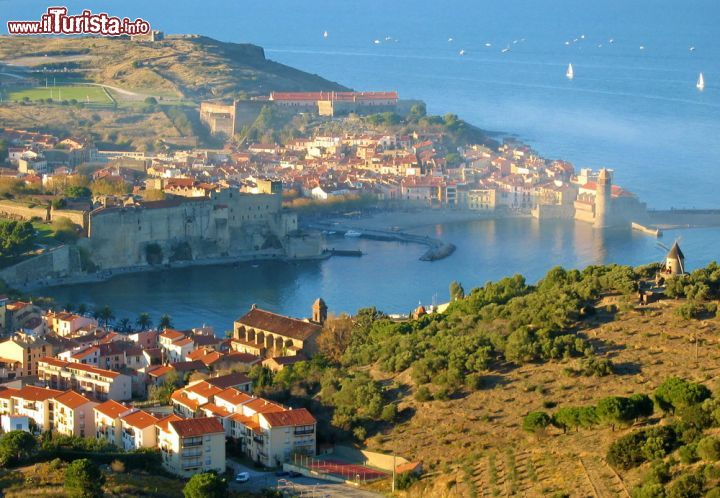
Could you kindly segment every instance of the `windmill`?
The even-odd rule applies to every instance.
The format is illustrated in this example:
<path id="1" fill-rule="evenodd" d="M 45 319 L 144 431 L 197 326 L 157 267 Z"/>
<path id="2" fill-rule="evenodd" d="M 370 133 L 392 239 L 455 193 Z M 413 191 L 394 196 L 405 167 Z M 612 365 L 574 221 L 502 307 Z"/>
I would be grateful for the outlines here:
<path id="1" fill-rule="evenodd" d="M 666 272 L 675 275 L 680 275 L 685 274 L 685 258 L 683 253 L 679 246 L 679 242 L 680 238 L 678 236 L 675 240 L 671 248 L 669 248 L 661 242 L 656 242 L 656 245 L 659 250 L 664 250 L 666 254 L 664 266 Z"/>

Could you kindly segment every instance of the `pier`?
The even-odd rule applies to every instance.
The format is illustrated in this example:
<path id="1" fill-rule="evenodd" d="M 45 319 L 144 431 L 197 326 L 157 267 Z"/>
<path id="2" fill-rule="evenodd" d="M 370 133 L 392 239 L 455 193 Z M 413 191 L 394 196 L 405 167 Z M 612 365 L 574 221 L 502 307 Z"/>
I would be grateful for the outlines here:
<path id="1" fill-rule="evenodd" d="M 402 242 L 420 244 L 428 247 L 427 251 L 419 258 L 422 261 L 434 261 L 442 259 L 449 256 L 454 252 L 456 248 L 453 244 L 425 236 L 410 234 L 400 231 L 388 231 L 372 229 L 351 228 L 342 224 L 320 223 L 315 223 L 309 224 L 309 228 L 328 231 L 345 232 L 352 229 L 361 233 L 361 237 L 373 240 Z M 334 254 L 334 249 L 329 251 Z M 352 255 L 350 254 L 337 254 L 340 255 Z M 348 252 L 352 251 L 343 251 L 343 253 Z"/>

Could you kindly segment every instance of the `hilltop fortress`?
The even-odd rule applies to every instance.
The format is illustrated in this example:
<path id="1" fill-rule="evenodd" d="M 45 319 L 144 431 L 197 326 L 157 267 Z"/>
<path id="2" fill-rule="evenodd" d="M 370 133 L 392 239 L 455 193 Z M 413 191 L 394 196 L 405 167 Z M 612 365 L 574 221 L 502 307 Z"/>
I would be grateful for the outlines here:
<path id="1" fill-rule="evenodd" d="M 93 263 L 102 269 L 108 269 L 163 264 L 213 258 L 243 257 L 272 258 L 301 258 L 318 257 L 321 253 L 320 237 L 309 234 L 300 234 L 297 225 L 297 215 L 283 210 L 281 196 L 276 194 L 245 194 L 233 189 L 211 191 L 208 197 L 181 197 L 160 201 L 127 203 L 120 206 L 102 207 L 89 212 L 88 238 L 81 240 L 80 245 L 88 249 Z"/>

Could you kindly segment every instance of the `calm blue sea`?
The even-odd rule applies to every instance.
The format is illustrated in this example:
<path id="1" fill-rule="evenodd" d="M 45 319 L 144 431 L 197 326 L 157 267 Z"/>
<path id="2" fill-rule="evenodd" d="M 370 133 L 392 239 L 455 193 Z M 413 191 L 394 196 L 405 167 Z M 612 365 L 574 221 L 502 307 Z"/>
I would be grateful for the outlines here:
<path id="1" fill-rule="evenodd" d="M 544 156 L 571 160 L 577 167 L 613 167 L 616 182 L 635 192 L 653 208 L 686 207 L 720 208 L 720 28 L 720 4 L 715 0 L 442 0 L 354 0 L 206 1 L 137 0 L 80 2 L 66 1 L 72 12 L 85 8 L 149 20 L 155 28 L 171 33 L 198 33 L 229 41 L 255 43 L 264 47 L 268 57 L 361 90 L 397 89 L 402 97 L 423 99 L 432 113 L 454 112 L 482 128 L 513 134 L 533 145 Z M 353 311 L 360 306 L 375 304 L 389 311 L 406 311 L 420 300 L 428 303 L 437 292 L 439 302 L 447 296 L 447 282 L 458 278 L 468 287 L 518 271 L 537 279 L 552 264 L 580 266 L 596 262 L 640 263 L 654 260 L 659 254 L 652 240 L 636 235 L 613 236 L 600 241 L 591 230 L 565 225 L 550 228 L 504 222 L 488 225 L 469 224 L 438 227 L 461 248 L 452 258 L 432 264 L 418 262 L 410 246 L 354 241 L 370 253 L 360 260 L 338 259 L 283 269 L 241 267 L 230 272 L 194 268 L 175 274 L 128 276 L 110 283 L 52 291 L 59 297 L 109 304 L 130 315 L 142 310 L 173 313 L 184 327 L 204 321 L 226 329 L 232 317 L 254 302 L 282 312 L 305 315 L 312 300 L 322 294 L 334 310 Z M 698 265 L 716 258 L 720 235 L 717 230 L 675 232 L 691 247 L 684 252 Z M 0 1 L 0 21 L 37 18 L 48 4 L 34 0 Z M 706 89 L 700 93 L 694 86 L 700 72 L 705 73 Z M 575 80 L 565 79 L 567 64 L 573 63 Z"/>

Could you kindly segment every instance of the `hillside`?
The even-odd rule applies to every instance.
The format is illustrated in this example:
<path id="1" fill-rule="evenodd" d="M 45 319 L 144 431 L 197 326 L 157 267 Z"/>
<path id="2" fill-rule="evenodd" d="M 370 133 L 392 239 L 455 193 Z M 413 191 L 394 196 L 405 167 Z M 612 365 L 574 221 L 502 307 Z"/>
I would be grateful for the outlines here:
<path id="1" fill-rule="evenodd" d="M 341 85 L 267 59 L 262 48 L 255 45 L 228 43 L 201 36 L 174 36 L 158 42 L 140 42 L 123 39 L 97 38 L 39 38 L 2 36 L 0 40 L 0 62 L 14 65 L 13 70 L 25 68 L 32 71 L 31 75 L 44 80 L 45 76 L 66 80 L 87 81 L 119 87 L 123 89 L 148 95 L 182 98 L 196 101 L 212 98 L 230 98 L 245 94 L 250 96 L 265 94 L 272 91 L 346 90 Z M 43 75 L 43 69 L 52 71 Z"/>
<path id="2" fill-rule="evenodd" d="M 589 267 L 581 271 L 554 268 L 536 285 L 528 285 L 520 275 L 489 283 L 465 295 L 455 287 L 456 299 L 445 312 L 397 322 L 374 309 L 360 310 L 357 316 L 330 318 L 318 342 L 326 358 L 284 369 L 270 381 L 253 371 L 263 393 L 286 402 L 304 402 L 320 419 L 319 434 L 328 439 L 351 439 L 369 449 L 423 462 L 425 476 L 408 490 L 405 496 L 629 497 L 636 485 L 650 485 L 649 470 L 659 462 L 668 467 L 659 486 L 673 490 L 700 473 L 706 490 L 718 484 L 720 466 L 702 456 L 699 442 L 720 432 L 720 355 L 716 313 L 720 287 L 720 268 L 715 263 L 686 277 L 669 280 L 663 299 L 643 306 L 637 302 L 637 290 L 652 286 L 656 267 Z M 687 380 L 691 397 L 678 388 L 664 402 L 658 391 L 671 378 Z M 632 496 L 665 498 L 705 496 L 701 494 L 655 494 Z M 645 445 L 642 430 L 661 434 Z M 529 424 L 527 416 L 534 413 L 543 423 Z M 627 444 L 629 434 L 643 443 Z"/>

